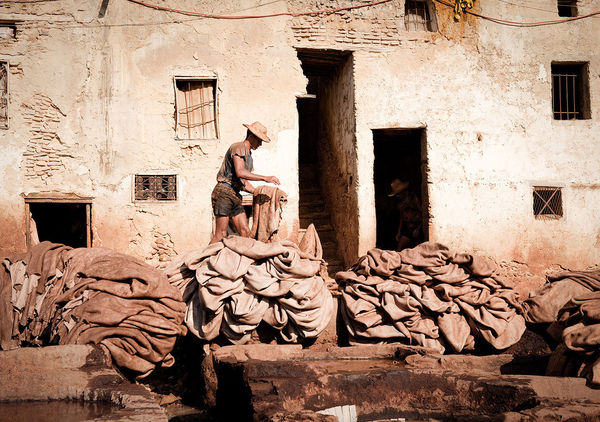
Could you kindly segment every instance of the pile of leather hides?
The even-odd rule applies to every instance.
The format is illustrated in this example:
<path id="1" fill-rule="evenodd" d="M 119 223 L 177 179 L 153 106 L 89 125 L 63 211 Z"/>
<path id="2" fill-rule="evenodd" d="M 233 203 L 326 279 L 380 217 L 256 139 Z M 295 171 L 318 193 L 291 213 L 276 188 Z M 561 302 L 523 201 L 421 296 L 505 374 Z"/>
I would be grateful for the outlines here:
<path id="1" fill-rule="evenodd" d="M 560 343 L 551 356 L 546 372 L 549 376 L 578 376 L 587 378 L 590 384 L 600 385 L 600 270 L 593 271 L 567 271 L 547 276 L 548 282 L 539 291 L 532 293 L 528 299 L 523 304 L 527 321 L 533 323 L 552 323 L 547 331 Z"/>
<path id="2" fill-rule="evenodd" d="M 73 248 L 45 241 L 35 246 L 22 256 L 5 258 L 0 266 L 0 347 L 5 350 L 26 345 L 71 344 L 98 344 L 108 350 L 115 364 L 133 371 L 141 377 L 149 374 L 157 365 L 170 366 L 175 362 L 171 354 L 177 336 L 187 331 L 182 323 L 185 307 L 179 291 L 168 283 L 166 274 L 132 257 L 102 248 Z"/>
<path id="3" fill-rule="evenodd" d="M 497 276 L 495 264 L 485 258 L 473 255 L 459 254 L 438 243 L 425 242 L 412 249 L 406 249 L 400 252 L 376 249 L 372 249 L 347 271 L 336 273 L 336 281 L 341 284 L 342 294 L 341 312 L 353 343 L 385 341 L 398 341 L 430 348 L 442 353 L 449 347 L 450 351 L 457 352 L 474 349 L 476 339 L 484 340 L 497 349 L 505 349 L 518 341 L 526 328 L 517 293 L 508 282 Z"/>
<path id="4" fill-rule="evenodd" d="M 302 242 L 314 250 L 302 250 L 290 240 L 266 243 L 254 239 L 235 236 L 230 236 L 203 249 L 179 256 L 165 269 L 171 283 L 180 290 L 187 305 L 185 321 L 190 331 L 201 339 L 209 341 L 221 335 L 232 343 L 241 344 L 249 340 L 252 333 L 262 321 L 279 331 L 282 339 L 288 342 L 317 337 L 324 329 L 334 314 L 333 298 L 319 272 L 323 260 L 318 256 L 319 242 Z"/>

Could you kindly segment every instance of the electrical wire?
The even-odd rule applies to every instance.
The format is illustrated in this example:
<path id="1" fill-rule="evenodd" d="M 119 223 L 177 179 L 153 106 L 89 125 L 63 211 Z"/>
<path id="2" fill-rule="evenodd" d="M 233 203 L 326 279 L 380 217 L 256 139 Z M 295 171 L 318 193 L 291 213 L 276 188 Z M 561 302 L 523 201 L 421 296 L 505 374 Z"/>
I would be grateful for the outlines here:
<path id="1" fill-rule="evenodd" d="M 258 15 L 220 15 L 189 11 L 174 9 L 163 6 L 160 6 L 147 3 L 140 0 L 126 0 L 149 8 L 182 14 L 186 15 L 217 19 L 249 19 L 266 18 L 284 16 L 302 16 L 311 15 L 328 14 L 346 10 L 349 10 L 373 6 L 390 2 L 393 0 L 381 0 L 363 4 L 351 6 L 305 12 L 282 12 L 270 14 Z"/>
<path id="2" fill-rule="evenodd" d="M 512 6 L 534 10 L 546 12 L 554 14 L 556 14 L 557 10 L 558 9 L 551 10 L 534 7 L 525 5 L 526 4 L 518 4 L 505 0 L 498 0 L 501 2 Z"/>
<path id="3" fill-rule="evenodd" d="M 533 22 L 519 22 L 507 20 L 491 17 L 484 15 L 468 10 L 464 10 L 464 14 L 465 13 L 496 23 L 510 26 L 525 27 L 529 27 L 558 24 L 569 22 L 583 19 L 597 15 L 600 15 L 600 10 L 583 15 L 575 17 L 571 17 L 563 19 Z M 454 4 L 451 4 L 443 0 L 433 0 L 438 3 L 454 8 Z"/>
<path id="4" fill-rule="evenodd" d="M 544 9 L 537 7 L 530 6 L 523 4 L 518 4 L 505 0 L 498 0 L 506 4 L 516 7 L 546 12 L 548 13 L 555 14 L 557 13 L 557 8 L 556 8 L 552 10 Z M 594 18 L 600 18 L 600 16 L 594 16 Z"/>
<path id="5" fill-rule="evenodd" d="M 0 4 L 11 4 L 9 3 L 18 4 L 37 3 L 55 2 L 60 0 L 0 0 Z"/>

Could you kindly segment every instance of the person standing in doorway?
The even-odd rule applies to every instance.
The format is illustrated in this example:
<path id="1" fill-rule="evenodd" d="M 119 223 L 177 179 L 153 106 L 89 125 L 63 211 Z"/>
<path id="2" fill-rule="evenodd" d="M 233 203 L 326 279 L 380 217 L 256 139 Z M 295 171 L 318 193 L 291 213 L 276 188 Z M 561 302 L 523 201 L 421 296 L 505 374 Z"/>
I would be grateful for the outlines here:
<path id="1" fill-rule="evenodd" d="M 397 227 L 395 239 L 397 243 L 396 250 L 401 251 L 406 248 L 416 246 L 423 241 L 422 222 L 422 215 L 421 202 L 418 196 L 413 190 L 409 188 L 409 182 L 398 179 L 394 179 L 391 183 L 391 193 L 387 195 L 394 200 L 394 214 L 396 215 Z"/>
<path id="2" fill-rule="evenodd" d="M 241 189 L 252 194 L 255 190 L 250 181 L 262 181 L 279 185 L 279 179 L 274 176 L 264 176 L 253 173 L 253 164 L 252 151 L 257 149 L 265 142 L 270 142 L 266 127 L 259 122 L 255 122 L 251 124 L 243 124 L 248 130 L 244 141 L 232 144 L 227 151 L 217 176 L 217 183 L 212 192 L 211 199 L 213 211 L 216 222 L 215 232 L 210 243 L 215 243 L 226 237 L 230 220 L 240 236 L 247 237 L 251 236 L 247 218 L 242 205 Z"/>

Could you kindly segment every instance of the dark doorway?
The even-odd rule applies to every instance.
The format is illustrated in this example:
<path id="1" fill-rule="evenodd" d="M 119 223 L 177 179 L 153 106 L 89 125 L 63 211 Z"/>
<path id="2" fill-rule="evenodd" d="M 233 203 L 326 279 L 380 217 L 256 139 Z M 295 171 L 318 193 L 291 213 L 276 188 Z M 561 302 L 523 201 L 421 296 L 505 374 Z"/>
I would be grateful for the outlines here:
<path id="1" fill-rule="evenodd" d="M 89 217 L 90 204 L 80 203 L 40 202 L 33 202 L 28 204 L 30 213 L 37 229 L 37 234 L 40 241 L 50 241 L 54 243 L 59 243 L 74 247 L 86 247 L 91 245 L 91 241 L 89 231 Z"/>
<path id="2" fill-rule="evenodd" d="M 297 97 L 297 105 L 299 116 L 299 138 L 302 142 L 299 142 L 299 163 L 301 166 L 306 165 L 316 165 L 318 161 L 317 151 L 318 123 L 318 104 L 315 96 L 309 94 L 304 97 Z"/>
<path id="3" fill-rule="evenodd" d="M 339 226 L 342 218 L 347 222 L 348 216 L 339 205 L 339 197 L 330 193 L 337 188 L 334 178 L 340 176 L 334 172 L 336 162 L 331 158 L 335 156 L 335 146 L 342 143 L 337 132 L 331 129 L 331 121 L 337 121 L 340 115 L 351 116 L 352 110 L 341 107 L 335 100 L 337 93 L 346 88 L 349 80 L 347 67 L 352 53 L 348 51 L 321 49 L 298 49 L 297 52 L 303 72 L 307 79 L 306 94 L 296 96 L 299 122 L 298 166 L 299 172 L 299 235 L 311 224 L 314 224 L 321 241 L 324 259 L 328 264 L 328 271 L 331 276 L 344 268 L 340 253 L 338 233 L 334 227 Z"/>
<path id="4" fill-rule="evenodd" d="M 377 231 L 376 236 L 376 246 L 381 249 L 394 250 L 401 250 L 408 247 L 413 247 L 428 239 L 428 205 L 424 171 L 426 161 L 425 150 L 425 129 L 385 129 L 373 130 L 374 148 L 374 183 Z"/>

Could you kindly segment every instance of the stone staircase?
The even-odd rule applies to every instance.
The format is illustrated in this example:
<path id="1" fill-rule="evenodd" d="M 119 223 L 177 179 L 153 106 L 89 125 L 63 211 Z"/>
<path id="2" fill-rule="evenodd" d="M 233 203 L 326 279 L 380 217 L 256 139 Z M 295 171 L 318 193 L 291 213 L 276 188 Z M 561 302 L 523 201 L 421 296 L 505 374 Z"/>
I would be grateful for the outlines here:
<path id="1" fill-rule="evenodd" d="M 313 169 L 304 168 L 300 175 L 300 194 L 299 209 L 300 231 L 299 235 L 300 239 L 308 226 L 312 223 L 315 227 L 320 238 L 323 250 L 323 258 L 328 264 L 328 275 L 333 278 L 336 272 L 345 270 L 344 263 L 340 256 L 334 230 L 330 219 L 330 215 L 326 207 L 320 185 L 316 179 L 316 171 Z"/>

